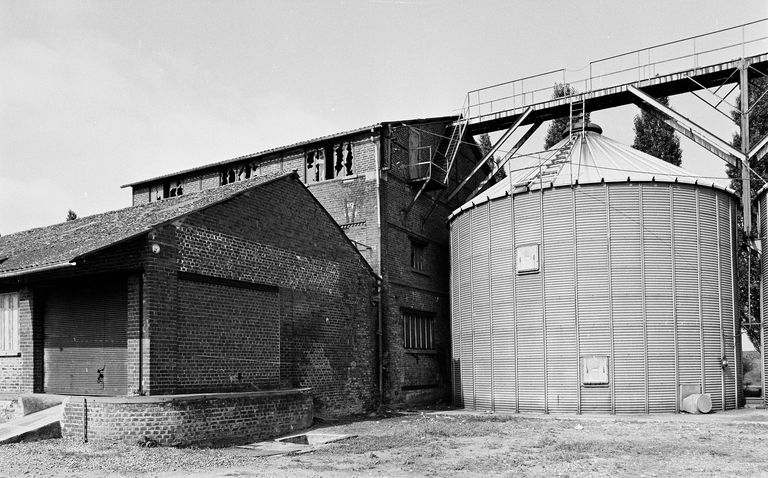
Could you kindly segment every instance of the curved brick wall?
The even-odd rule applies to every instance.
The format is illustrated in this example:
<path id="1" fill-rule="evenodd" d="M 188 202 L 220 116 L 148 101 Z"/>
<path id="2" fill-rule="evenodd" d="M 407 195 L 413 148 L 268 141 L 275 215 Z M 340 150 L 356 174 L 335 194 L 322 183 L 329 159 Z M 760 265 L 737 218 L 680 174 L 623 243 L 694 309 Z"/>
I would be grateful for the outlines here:
<path id="1" fill-rule="evenodd" d="M 71 397 L 66 400 L 61 422 L 63 438 L 81 439 L 85 436 L 89 440 L 117 440 L 136 442 L 151 439 L 162 445 L 202 445 L 244 443 L 277 436 L 310 427 L 313 420 L 313 406 L 309 388 L 259 392 L 194 395 L 174 395 L 147 397 Z"/>

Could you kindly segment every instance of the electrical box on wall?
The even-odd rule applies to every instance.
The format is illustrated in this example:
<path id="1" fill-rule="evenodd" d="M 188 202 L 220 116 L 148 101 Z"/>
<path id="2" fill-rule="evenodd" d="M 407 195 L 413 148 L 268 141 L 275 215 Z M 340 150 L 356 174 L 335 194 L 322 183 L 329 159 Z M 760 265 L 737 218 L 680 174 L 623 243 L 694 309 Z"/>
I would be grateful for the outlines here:
<path id="1" fill-rule="evenodd" d="M 540 263 L 539 244 L 531 244 L 529 245 L 523 245 L 516 248 L 516 269 L 518 274 L 523 273 L 538 272 L 540 268 Z"/>
<path id="2" fill-rule="evenodd" d="M 609 383 L 608 364 L 608 356 L 604 355 L 585 355 L 581 357 L 581 363 L 582 385 L 606 385 Z"/>

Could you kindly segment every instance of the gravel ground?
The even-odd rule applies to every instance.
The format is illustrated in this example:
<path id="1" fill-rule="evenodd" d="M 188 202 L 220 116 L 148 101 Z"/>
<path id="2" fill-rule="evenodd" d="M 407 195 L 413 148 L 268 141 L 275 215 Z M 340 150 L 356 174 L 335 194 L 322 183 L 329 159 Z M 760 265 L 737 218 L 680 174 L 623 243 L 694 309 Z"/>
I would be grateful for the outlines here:
<path id="1" fill-rule="evenodd" d="M 39 476 L 151 476 L 168 477 L 247 476 L 686 476 L 768 476 L 768 410 L 753 410 L 721 413 L 705 416 L 674 415 L 621 417 L 605 416 L 562 417 L 476 414 L 464 412 L 430 413 L 410 413 L 363 419 L 324 427 L 323 432 L 353 434 L 356 438 L 323 446 L 304 454 L 267 457 L 257 456 L 254 451 L 235 447 L 215 449 L 176 448 L 147 448 L 132 444 L 96 442 L 81 443 L 72 439 L 0 446 L 0 477 Z"/>

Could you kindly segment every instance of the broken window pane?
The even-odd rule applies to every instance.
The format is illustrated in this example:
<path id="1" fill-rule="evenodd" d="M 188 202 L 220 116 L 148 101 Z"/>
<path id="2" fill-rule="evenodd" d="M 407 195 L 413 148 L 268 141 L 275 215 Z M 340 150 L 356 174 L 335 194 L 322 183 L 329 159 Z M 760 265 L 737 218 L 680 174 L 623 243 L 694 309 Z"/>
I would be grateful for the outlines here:
<path id="1" fill-rule="evenodd" d="M 347 144 L 346 153 L 345 165 L 346 171 L 346 175 L 353 175 L 353 170 L 352 168 L 353 162 L 352 147 L 351 142 Z"/>

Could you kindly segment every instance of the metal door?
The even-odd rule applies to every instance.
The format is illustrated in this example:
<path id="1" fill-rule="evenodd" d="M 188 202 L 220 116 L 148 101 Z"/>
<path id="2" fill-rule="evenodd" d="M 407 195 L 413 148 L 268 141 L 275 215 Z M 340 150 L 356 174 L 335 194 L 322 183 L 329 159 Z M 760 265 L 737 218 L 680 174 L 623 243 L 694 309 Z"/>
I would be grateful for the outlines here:
<path id="1" fill-rule="evenodd" d="M 78 395 L 118 396 L 127 394 L 127 340 L 126 335 L 127 313 L 127 287 L 125 279 L 96 282 L 79 282 L 61 287 L 52 288 L 46 295 L 44 318 L 44 392 Z"/>

